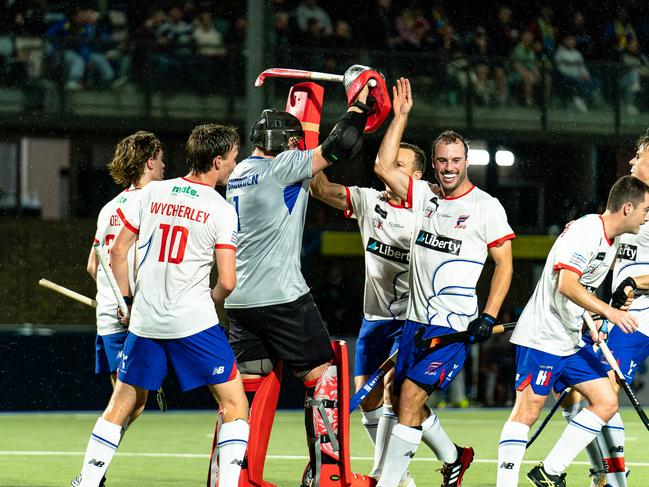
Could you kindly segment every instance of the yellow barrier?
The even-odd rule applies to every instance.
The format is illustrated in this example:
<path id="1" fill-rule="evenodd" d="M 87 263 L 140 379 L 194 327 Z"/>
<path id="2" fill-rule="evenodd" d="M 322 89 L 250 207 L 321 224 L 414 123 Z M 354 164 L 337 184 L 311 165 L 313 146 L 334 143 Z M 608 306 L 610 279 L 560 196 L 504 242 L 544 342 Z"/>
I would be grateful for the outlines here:
<path id="1" fill-rule="evenodd" d="M 359 232 L 334 231 L 324 231 L 321 235 L 321 254 L 325 256 L 356 257 L 362 257 L 364 250 Z M 514 259 L 527 260 L 544 260 L 557 237 L 542 235 L 519 235 L 513 242 L 513 255 Z"/>

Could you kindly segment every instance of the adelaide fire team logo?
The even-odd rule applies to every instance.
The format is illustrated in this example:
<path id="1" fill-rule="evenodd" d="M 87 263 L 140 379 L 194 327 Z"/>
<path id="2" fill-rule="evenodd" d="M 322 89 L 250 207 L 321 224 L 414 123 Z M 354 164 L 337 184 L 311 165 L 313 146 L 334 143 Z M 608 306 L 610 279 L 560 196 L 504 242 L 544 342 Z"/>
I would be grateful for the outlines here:
<path id="1" fill-rule="evenodd" d="M 465 223 L 471 215 L 460 215 L 457 220 L 454 228 L 459 229 L 463 229 L 467 228 Z"/>

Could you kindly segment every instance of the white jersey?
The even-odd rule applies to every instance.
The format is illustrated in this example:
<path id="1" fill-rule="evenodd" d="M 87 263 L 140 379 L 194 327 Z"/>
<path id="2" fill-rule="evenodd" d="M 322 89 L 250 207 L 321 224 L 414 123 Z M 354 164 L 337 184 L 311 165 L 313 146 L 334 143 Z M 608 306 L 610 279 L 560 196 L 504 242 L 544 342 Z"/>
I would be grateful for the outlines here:
<path id="1" fill-rule="evenodd" d="M 137 203 L 128 209 L 124 223 L 128 228 L 139 235 L 139 246 L 138 251 L 141 256 L 135 285 L 134 300 L 129 329 L 138 336 L 165 339 L 180 338 L 195 334 L 217 324 L 218 319 L 211 296 L 209 280 L 214 258 L 215 249 L 226 248 L 236 250 L 237 238 L 237 220 L 235 210 L 209 185 L 193 182 L 184 177 L 170 180 L 149 183 L 142 191 Z"/>
<path id="2" fill-rule="evenodd" d="M 515 237 L 507 219 L 505 211 L 498 200 L 473 185 L 467 193 L 457 197 L 445 199 L 432 191 L 428 182 L 411 180 L 409 199 L 412 203 L 415 220 L 411 245 L 410 294 L 407 316 L 410 320 L 432 325 L 452 328 L 458 331 L 466 330 L 469 322 L 478 315 L 478 302 L 475 288 L 483 268 L 489 249 Z"/>
<path id="3" fill-rule="evenodd" d="M 556 240 L 549 253 L 540 279 L 532 296 L 525 307 L 519 319 L 510 341 L 515 344 L 531 348 L 555 355 L 566 356 L 575 353 L 584 344 L 581 339 L 584 309 L 557 291 L 559 270 L 563 269 L 574 272 L 579 276 L 579 283 L 593 293 L 605 278 L 615 258 L 616 248 L 613 241 L 608 239 L 601 216 L 596 214 L 589 214 L 570 224 Z"/>
<path id="4" fill-rule="evenodd" d="M 97 227 L 94 242 L 100 243 L 105 255 L 110 263 L 110 251 L 113 241 L 121 229 L 122 225 L 121 215 L 139 198 L 140 190 L 135 188 L 131 188 L 123 191 L 105 205 L 100 212 L 97 221 Z M 124 331 L 124 326 L 117 320 L 117 300 L 102 266 L 98 264 L 96 278 L 97 292 L 96 296 L 97 306 L 96 311 L 97 331 L 98 335 L 108 335 Z M 132 289 L 134 286 L 135 264 L 135 246 L 128 251 L 128 259 L 129 281 Z"/>
<path id="5" fill-rule="evenodd" d="M 634 277 L 649 274 L 649 224 L 646 223 L 641 226 L 639 234 L 624 234 L 616 239 L 617 253 L 613 273 L 612 290 L 614 291 L 621 282 L 627 277 Z M 649 336 L 649 295 L 647 290 L 636 290 L 635 297 L 629 310 L 638 320 L 639 326 L 637 330 L 645 335 Z"/>
<path id="6" fill-rule="evenodd" d="M 312 166 L 313 150 L 306 151 L 288 150 L 273 158 L 252 156 L 237 164 L 228 181 L 226 198 L 237 210 L 239 221 L 239 238 L 237 260 L 237 287 L 226 300 L 225 308 L 248 308 L 290 303 L 310 291 L 301 272 L 300 255 L 308 198 L 309 181 L 312 176 Z"/>
<path id="7" fill-rule="evenodd" d="M 384 192 L 369 188 L 346 187 L 347 203 L 351 210 L 344 216 L 357 218 L 365 253 L 364 317 L 368 320 L 383 320 L 392 319 L 405 320 L 409 293 L 409 265 L 410 245 L 414 218 L 411 210 L 402 205 L 394 205 L 384 196 Z"/>

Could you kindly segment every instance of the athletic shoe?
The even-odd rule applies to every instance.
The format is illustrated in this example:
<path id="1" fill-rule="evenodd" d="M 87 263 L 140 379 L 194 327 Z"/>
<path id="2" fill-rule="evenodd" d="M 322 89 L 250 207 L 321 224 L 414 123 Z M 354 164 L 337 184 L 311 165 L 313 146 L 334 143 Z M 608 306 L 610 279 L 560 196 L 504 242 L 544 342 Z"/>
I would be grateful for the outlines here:
<path id="1" fill-rule="evenodd" d="M 606 487 L 606 472 L 603 470 L 596 470 L 592 468 L 589 471 L 589 476 L 591 480 L 590 487 Z"/>
<path id="2" fill-rule="evenodd" d="M 398 487 L 416 487 L 416 485 L 414 479 L 411 474 L 407 471 L 404 477 L 404 478 L 399 482 Z"/>
<path id="3" fill-rule="evenodd" d="M 460 487 L 463 476 L 466 471 L 469 467 L 474 457 L 474 452 L 473 448 L 469 447 L 464 448 L 457 445 L 455 445 L 457 450 L 457 460 L 452 463 L 444 463 L 444 466 L 440 470 L 443 477 L 443 481 L 440 487 Z"/>
<path id="4" fill-rule="evenodd" d="M 565 482 L 566 473 L 559 475 L 552 475 L 546 472 L 542 462 L 536 466 L 527 474 L 527 478 L 530 485 L 538 487 L 566 487 L 566 480 Z"/>

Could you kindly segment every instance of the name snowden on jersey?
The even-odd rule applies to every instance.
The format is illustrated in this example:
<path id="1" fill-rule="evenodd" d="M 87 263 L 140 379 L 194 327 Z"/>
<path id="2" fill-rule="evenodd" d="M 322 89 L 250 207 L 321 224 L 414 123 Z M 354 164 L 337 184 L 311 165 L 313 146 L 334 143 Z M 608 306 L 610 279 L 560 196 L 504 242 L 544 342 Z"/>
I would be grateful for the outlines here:
<path id="1" fill-rule="evenodd" d="M 188 206 L 167 203 L 151 202 L 150 213 L 183 218 L 202 223 L 206 223 L 211 214 Z"/>
<path id="2" fill-rule="evenodd" d="M 259 174 L 254 174 L 243 177 L 230 179 L 227 184 L 227 190 L 235 189 L 248 186 L 257 185 L 259 181 Z"/>

